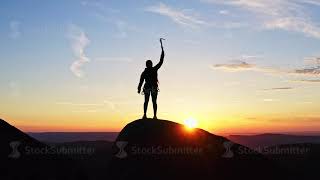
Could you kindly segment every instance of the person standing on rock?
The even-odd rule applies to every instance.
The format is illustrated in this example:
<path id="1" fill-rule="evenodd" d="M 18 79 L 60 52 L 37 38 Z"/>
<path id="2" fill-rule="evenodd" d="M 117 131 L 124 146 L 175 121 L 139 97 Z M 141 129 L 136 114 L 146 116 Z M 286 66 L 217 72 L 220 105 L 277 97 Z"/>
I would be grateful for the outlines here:
<path id="1" fill-rule="evenodd" d="M 158 86 L 158 72 L 157 74 L 158 69 L 162 66 L 164 59 L 164 53 L 163 46 L 162 42 L 163 38 L 160 38 L 161 50 L 162 50 L 160 58 L 160 62 L 157 65 L 153 66 L 153 64 L 151 60 L 147 60 L 146 63 L 146 67 L 144 71 L 143 71 L 141 75 L 140 80 L 138 87 L 138 93 L 140 94 L 143 83 L 144 81 L 143 93 L 145 98 L 144 105 L 144 112 L 143 119 L 147 118 L 146 114 L 150 95 L 151 95 L 152 99 L 154 114 L 154 119 L 157 119 L 157 97 L 159 89 Z"/>

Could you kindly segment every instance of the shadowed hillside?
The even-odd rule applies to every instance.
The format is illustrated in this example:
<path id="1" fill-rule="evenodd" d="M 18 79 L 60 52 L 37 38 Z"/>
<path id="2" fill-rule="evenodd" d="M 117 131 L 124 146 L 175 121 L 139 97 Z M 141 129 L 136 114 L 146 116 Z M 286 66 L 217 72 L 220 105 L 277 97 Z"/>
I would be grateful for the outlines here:
<path id="1" fill-rule="evenodd" d="M 85 175 L 79 166 L 72 160 L 65 155 L 56 153 L 54 153 L 54 149 L 34 139 L 2 120 L 0 120 L 0 160 L 2 165 L 0 167 L 0 180 L 22 179 L 20 180 L 29 179 L 39 179 L 43 180 L 60 179 L 62 180 L 67 179 L 87 179 L 86 173 Z"/>
<path id="2" fill-rule="evenodd" d="M 34 139 L 0 119 L 0 160 L 5 166 L 0 166 L 0 179 L 33 179 L 88 179 L 92 180 L 109 179 L 193 179 L 214 179 L 218 180 L 241 179 L 305 179 L 318 179 L 317 166 L 319 159 L 319 144 L 291 144 L 274 146 L 263 149 L 250 149 L 244 146 L 234 143 L 223 137 L 215 135 L 201 129 L 188 129 L 182 125 L 171 121 L 146 119 L 134 121 L 125 126 L 113 144 L 107 141 L 83 141 L 60 143 L 50 143 L 50 146 Z M 65 154 L 56 150 L 79 149 L 77 148 L 91 150 L 84 154 L 74 150 Z"/>
<path id="3" fill-rule="evenodd" d="M 228 137 L 233 141 L 245 145 L 256 150 L 260 152 L 270 159 L 277 163 L 277 165 L 292 175 L 292 179 L 319 179 L 319 176 L 317 168 L 320 158 L 320 136 L 310 136 L 296 135 L 274 134 L 262 134 L 260 135 L 249 135 L 245 136 L 241 135 L 233 135 Z"/>
<path id="4" fill-rule="evenodd" d="M 213 135 L 201 129 L 188 130 L 182 125 L 170 121 L 146 119 L 144 120 L 138 120 L 128 124 L 120 133 L 114 145 L 114 156 L 109 167 L 110 176 L 114 179 L 215 179 L 273 179 L 281 177 L 280 172 L 275 168 L 274 164 L 263 156 L 255 152 L 252 152 L 247 148 L 238 144 L 234 144 L 224 137 Z"/>

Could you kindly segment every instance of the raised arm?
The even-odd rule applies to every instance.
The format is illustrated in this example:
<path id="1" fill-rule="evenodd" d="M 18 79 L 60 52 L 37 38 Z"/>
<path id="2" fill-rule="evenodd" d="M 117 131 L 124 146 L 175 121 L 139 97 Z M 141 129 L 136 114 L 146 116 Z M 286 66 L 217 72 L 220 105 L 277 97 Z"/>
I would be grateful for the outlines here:
<path id="1" fill-rule="evenodd" d="M 144 72 L 143 72 L 140 77 L 140 79 L 138 87 L 138 93 L 142 92 L 141 91 L 141 88 L 143 84 L 144 80 Z"/>
<path id="2" fill-rule="evenodd" d="M 162 38 L 160 38 L 161 50 L 160 62 L 154 67 L 157 69 L 158 69 L 162 66 L 164 59 L 164 55 L 165 57 L 164 52 L 164 51 L 162 43 Z"/>

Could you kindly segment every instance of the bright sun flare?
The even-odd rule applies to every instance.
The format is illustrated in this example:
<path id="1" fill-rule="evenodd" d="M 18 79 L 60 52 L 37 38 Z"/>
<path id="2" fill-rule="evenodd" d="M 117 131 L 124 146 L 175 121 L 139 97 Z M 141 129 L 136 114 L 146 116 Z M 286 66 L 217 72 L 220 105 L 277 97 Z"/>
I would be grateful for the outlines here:
<path id="1" fill-rule="evenodd" d="M 187 118 L 189 119 L 184 120 L 184 124 L 188 129 L 192 129 L 197 127 L 198 124 L 196 119 L 192 118 Z"/>

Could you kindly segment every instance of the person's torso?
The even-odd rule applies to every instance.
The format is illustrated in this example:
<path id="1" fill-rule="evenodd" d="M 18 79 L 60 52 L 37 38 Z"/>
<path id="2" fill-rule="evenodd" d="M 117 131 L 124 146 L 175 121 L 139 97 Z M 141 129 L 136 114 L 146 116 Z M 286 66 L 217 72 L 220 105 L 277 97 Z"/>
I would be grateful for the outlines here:
<path id="1" fill-rule="evenodd" d="M 157 69 L 153 68 L 146 68 L 144 72 L 145 83 L 145 87 L 157 87 L 158 85 Z"/>

